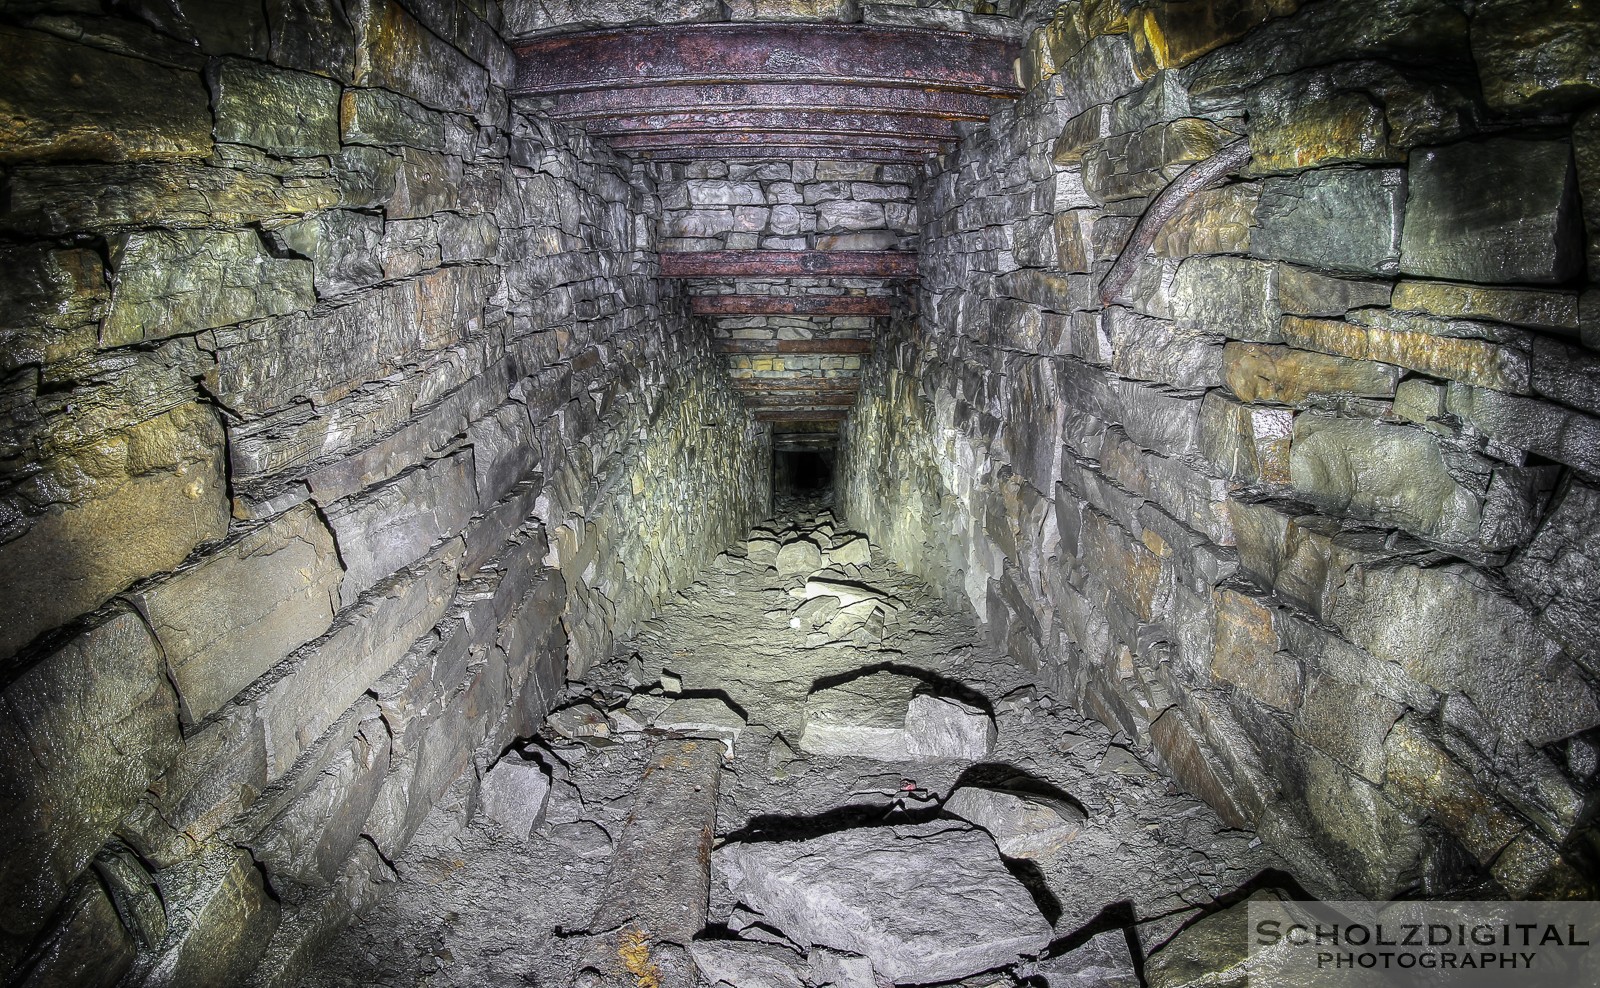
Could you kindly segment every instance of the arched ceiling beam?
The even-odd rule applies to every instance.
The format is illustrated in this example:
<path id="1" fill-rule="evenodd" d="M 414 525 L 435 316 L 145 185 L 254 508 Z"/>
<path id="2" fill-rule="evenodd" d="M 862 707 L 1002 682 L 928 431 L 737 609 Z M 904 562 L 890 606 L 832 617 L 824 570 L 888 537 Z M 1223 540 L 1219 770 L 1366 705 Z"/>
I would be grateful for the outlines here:
<path id="1" fill-rule="evenodd" d="M 943 90 L 905 89 L 838 84 L 809 85 L 781 84 L 726 84 L 655 86 L 629 86 L 621 81 L 612 89 L 557 94 L 539 99 L 548 114 L 557 119 L 590 120 L 647 113 L 685 113 L 709 110 L 752 112 L 818 108 L 841 112 L 923 115 L 956 121 L 983 122 L 992 113 L 991 97 Z"/>
<path id="2" fill-rule="evenodd" d="M 703 111 L 610 117 L 589 121 L 586 129 L 593 135 L 611 137 L 623 135 L 720 132 L 770 134 L 777 132 L 829 134 L 843 136 L 882 136 L 921 137 L 953 142 L 960 137 L 956 122 L 933 116 L 809 110 L 732 111 L 709 109 Z"/>
<path id="3" fill-rule="evenodd" d="M 1012 69 L 1018 46 L 1004 40 L 952 32 L 839 25 L 797 24 L 702 24 L 598 31 L 539 38 L 514 44 L 518 65 L 515 94 L 544 95 L 609 89 L 621 85 L 706 85 L 732 82 L 810 84 L 848 83 L 856 86 L 943 90 L 979 95 L 1013 97 L 1020 92 Z"/>

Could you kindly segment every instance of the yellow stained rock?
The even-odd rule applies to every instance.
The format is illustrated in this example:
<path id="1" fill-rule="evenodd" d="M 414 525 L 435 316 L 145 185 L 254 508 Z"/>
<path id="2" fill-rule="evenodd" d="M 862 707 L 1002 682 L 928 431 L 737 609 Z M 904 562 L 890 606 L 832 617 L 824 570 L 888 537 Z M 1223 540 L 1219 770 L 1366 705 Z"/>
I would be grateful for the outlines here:
<path id="1" fill-rule="evenodd" d="M 1529 368 L 1527 357 L 1519 351 L 1487 341 L 1440 336 L 1418 332 L 1395 331 L 1357 326 L 1342 321 L 1285 316 L 1281 325 L 1285 342 L 1294 347 L 1354 358 L 1392 364 L 1444 378 L 1510 393 L 1524 393 L 1528 390 Z"/>
<path id="2" fill-rule="evenodd" d="M 1247 402 L 1273 402 L 1295 405 L 1303 404 L 1313 395 L 1352 395 L 1368 397 L 1388 397 L 1393 396 L 1400 372 L 1393 366 L 1282 346 L 1231 342 L 1225 346 L 1223 358 L 1225 382 L 1240 400 Z"/>
<path id="3" fill-rule="evenodd" d="M 1579 298 L 1575 292 L 1497 288 L 1454 282 L 1403 281 L 1396 287 L 1391 306 L 1398 311 L 1426 313 L 1442 317 L 1484 319 L 1516 325 L 1550 329 L 1575 330 L 1579 329 Z"/>
<path id="4" fill-rule="evenodd" d="M 1338 93 L 1319 100 L 1279 104 L 1276 114 L 1263 115 L 1256 121 L 1250 136 L 1253 157 L 1248 172 L 1257 175 L 1293 172 L 1338 163 L 1396 163 L 1405 161 L 1405 151 L 1390 146 L 1387 122 L 1383 109 L 1364 96 L 1354 93 Z"/>
<path id="5" fill-rule="evenodd" d="M 1209 52 L 1239 38 L 1266 21 L 1292 13 L 1300 7 L 1300 0 L 1155 0 L 1132 12 L 1129 21 L 1129 31 L 1134 51 L 1135 63 L 1142 75 L 1148 76 L 1161 69 L 1181 67 Z"/>

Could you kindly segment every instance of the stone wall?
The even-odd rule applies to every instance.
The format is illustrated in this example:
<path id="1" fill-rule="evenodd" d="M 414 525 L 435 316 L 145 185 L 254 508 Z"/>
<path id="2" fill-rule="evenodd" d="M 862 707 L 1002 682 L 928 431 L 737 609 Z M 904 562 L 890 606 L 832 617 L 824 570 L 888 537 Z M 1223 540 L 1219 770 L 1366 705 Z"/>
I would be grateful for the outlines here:
<path id="1" fill-rule="evenodd" d="M 470 807 L 476 760 L 531 732 L 566 674 L 576 675 L 767 508 L 765 437 L 726 385 L 715 355 L 654 277 L 658 202 L 652 176 L 577 135 L 513 112 L 503 90 L 513 71 L 494 4 L 462 0 L 265 3 L 250 18 L 235 3 L 121 4 L 122 17 L 35 4 L 0 30 L 5 59 L 0 325 L 6 443 L 0 465 L 0 657 L 5 669 L 0 721 L 0 969 L 8 983 L 185 985 L 295 982 L 295 972 L 326 935 L 380 892 L 399 856 L 439 799 Z"/>
<path id="2" fill-rule="evenodd" d="M 1595 24 L 1575 7 L 1535 0 L 1335 2 L 1087 2 L 1030 6 L 1025 95 L 924 182 L 921 320 L 901 320 L 878 351 L 848 428 L 839 472 L 845 513 L 907 567 L 960 589 L 1018 656 L 1162 761 L 1182 784 L 1286 856 L 1313 892 L 1592 895 L 1593 849 L 1587 806 L 1595 787 L 1600 569 L 1592 546 L 1600 503 L 1600 329 L 1593 229 L 1600 224 Z M 1102 305 L 1100 284 L 1153 197 L 1186 167 L 1246 138 L 1254 155 L 1242 173 L 1187 200 L 1124 290 Z"/>
<path id="3" fill-rule="evenodd" d="M 664 214 L 662 249 L 687 251 L 768 249 L 783 250 L 915 250 L 917 230 L 915 187 L 921 169 L 909 164 L 822 160 L 818 161 L 714 161 L 655 164 Z"/>

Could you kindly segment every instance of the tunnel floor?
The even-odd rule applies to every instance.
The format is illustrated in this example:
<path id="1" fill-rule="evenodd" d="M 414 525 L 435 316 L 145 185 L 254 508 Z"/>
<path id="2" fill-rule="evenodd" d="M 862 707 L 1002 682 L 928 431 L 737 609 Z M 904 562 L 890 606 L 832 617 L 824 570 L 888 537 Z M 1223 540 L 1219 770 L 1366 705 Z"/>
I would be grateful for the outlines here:
<path id="1" fill-rule="evenodd" d="M 520 756 L 553 779 L 532 834 L 496 821 L 463 786 L 435 809 L 418 841 L 396 865 L 400 878 L 386 899 L 326 950 L 308 987 L 426 986 L 712 985 L 669 944 L 649 957 L 632 958 L 617 938 L 631 916 L 670 906 L 689 918 L 698 941 L 721 941 L 691 951 L 701 967 L 737 985 L 863 985 L 945 983 L 979 986 L 1059 984 L 1049 974 L 1079 970 L 1090 936 L 1102 955 L 1108 942 L 1116 959 L 1092 983 L 1137 985 L 1139 960 L 1208 903 L 1283 865 L 1249 834 L 1233 830 L 1129 751 L 1105 727 L 1043 692 L 983 636 L 971 612 L 959 613 L 920 581 L 888 564 L 874 547 L 865 565 L 835 562 L 867 547 L 834 530 L 824 502 L 789 499 L 782 513 L 728 552 L 559 701 L 544 730 Z M 898 837 L 967 827 L 940 804 L 961 788 L 993 788 L 1038 796 L 1046 805 L 1080 809 L 1086 816 L 1065 840 L 1005 861 L 1050 927 L 1042 957 L 992 964 L 981 975 L 944 978 L 934 962 L 924 971 L 867 977 L 846 952 L 820 950 L 751 903 L 752 891 L 730 892 L 723 866 L 732 845 L 767 848 L 870 828 L 891 828 Z M 899 676 L 994 720 L 992 750 L 980 757 L 872 757 L 807 750 L 808 697 L 815 691 L 854 684 L 863 671 Z M 705 785 L 689 772 L 676 782 L 662 770 L 685 751 L 722 742 L 679 738 L 732 733 L 719 725 L 639 728 L 676 698 L 738 729 L 731 756 Z M 628 869 L 706 866 L 705 848 L 671 849 L 671 830 L 709 810 L 716 791 L 709 904 L 693 878 L 637 882 Z M 807 581 L 870 588 L 879 603 L 837 615 L 832 599 L 804 600 Z M 822 547 L 821 565 L 793 548 L 774 561 L 774 547 L 803 536 Z M 924 881 L 937 891 L 945 877 L 933 858 Z M 670 843 L 645 854 L 635 837 Z"/>

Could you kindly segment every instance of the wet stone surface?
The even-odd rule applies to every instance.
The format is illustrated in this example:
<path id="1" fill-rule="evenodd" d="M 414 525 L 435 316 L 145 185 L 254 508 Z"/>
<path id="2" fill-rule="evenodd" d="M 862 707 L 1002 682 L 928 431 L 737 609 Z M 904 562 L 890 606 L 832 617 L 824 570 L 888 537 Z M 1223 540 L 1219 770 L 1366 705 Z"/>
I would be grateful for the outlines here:
<path id="1" fill-rule="evenodd" d="M 1108 939 L 1137 945 L 1132 961 L 1117 961 L 1121 978 L 1207 905 L 1282 864 L 1246 832 L 1228 829 L 1212 810 L 1155 772 L 1106 728 L 1044 692 L 1001 650 L 983 642 L 977 622 L 872 551 L 867 562 L 838 563 L 829 552 L 853 538 L 819 504 L 792 503 L 724 555 L 581 683 L 573 683 L 540 735 L 506 758 L 533 758 L 551 772 L 549 799 L 527 842 L 513 839 L 479 812 L 465 828 L 448 824 L 449 800 L 397 864 L 399 887 L 325 953 L 307 987 L 391 986 L 728 984 L 727 977 L 789 986 L 925 984 L 904 950 L 941 950 L 911 915 L 897 914 L 824 864 L 813 873 L 847 905 L 875 915 L 873 933 L 835 944 L 839 915 L 807 914 L 792 896 L 766 914 L 728 862 L 784 862 L 806 846 L 848 845 L 864 861 L 883 853 L 899 867 L 928 868 L 927 883 L 944 881 L 939 854 L 919 851 L 917 841 L 960 843 L 963 887 L 1017 907 L 1038 934 L 940 955 L 940 983 L 1015 985 L 1042 972 L 1101 971 Z M 808 696 L 878 672 L 914 679 L 919 695 L 943 697 L 992 717 L 996 732 L 990 753 L 978 759 L 823 753 L 802 748 Z M 671 802 L 675 818 L 692 811 L 696 798 L 716 801 L 709 888 L 661 888 L 628 879 L 644 866 L 613 849 Z M 1016 834 L 986 834 L 980 812 L 964 820 L 940 805 L 962 789 L 1055 808 L 1065 825 L 1015 858 L 1001 856 Z M 663 750 L 688 736 L 733 743 L 717 783 L 661 796 L 653 779 Z M 805 535 L 822 550 L 816 571 L 780 576 L 770 547 Z M 815 606 L 819 587 L 870 589 L 879 608 L 855 614 Z M 706 925 L 686 944 L 681 931 L 654 932 L 651 918 L 703 906 Z M 1100 931 L 1081 963 L 1071 955 Z M 689 706 L 706 708 L 695 718 L 674 715 Z"/>

